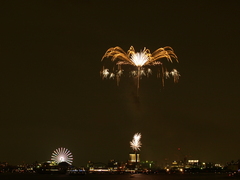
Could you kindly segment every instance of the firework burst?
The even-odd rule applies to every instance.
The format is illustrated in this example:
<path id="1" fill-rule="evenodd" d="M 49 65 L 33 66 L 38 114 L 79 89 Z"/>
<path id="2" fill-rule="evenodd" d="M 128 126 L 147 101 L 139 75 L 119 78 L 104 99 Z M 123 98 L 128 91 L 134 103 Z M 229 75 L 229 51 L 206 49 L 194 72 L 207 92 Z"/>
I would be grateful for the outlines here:
<path id="1" fill-rule="evenodd" d="M 174 61 L 178 62 L 178 59 L 172 48 L 169 46 L 164 47 L 156 50 L 152 53 L 150 53 L 150 50 L 146 48 L 139 52 L 135 52 L 133 45 L 126 53 L 121 47 L 116 46 L 108 49 L 102 58 L 102 62 L 106 58 L 111 57 L 111 62 L 114 64 L 109 68 L 103 67 L 100 73 L 103 79 L 117 79 L 117 85 L 119 85 L 120 78 L 123 74 L 124 70 L 129 72 L 126 75 L 137 79 L 137 88 L 139 88 L 139 80 L 144 76 L 149 77 L 153 73 L 151 68 L 157 66 L 156 77 L 161 79 L 163 87 L 164 85 L 164 80 L 173 77 L 175 83 L 177 82 L 180 76 L 179 72 L 175 69 L 169 70 L 165 64 L 166 62 L 173 63 Z"/>
<path id="2" fill-rule="evenodd" d="M 135 152 L 139 150 L 140 150 L 140 148 L 142 144 L 140 141 L 141 137 L 141 133 L 136 133 L 135 135 L 134 133 L 133 139 L 134 140 L 130 141 L 130 146 Z"/>

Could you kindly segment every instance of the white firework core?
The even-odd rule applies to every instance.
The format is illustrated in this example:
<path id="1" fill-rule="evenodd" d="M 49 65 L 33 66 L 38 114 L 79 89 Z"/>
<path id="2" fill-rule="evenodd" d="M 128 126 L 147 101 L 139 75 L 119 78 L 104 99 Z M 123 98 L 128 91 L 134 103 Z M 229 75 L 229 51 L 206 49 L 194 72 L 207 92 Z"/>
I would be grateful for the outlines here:
<path id="1" fill-rule="evenodd" d="M 141 137 L 141 133 L 137 133 L 133 136 L 133 140 L 131 141 L 130 142 L 130 147 L 135 151 L 141 150 L 140 149 L 140 148 L 142 144 L 140 141 Z"/>
<path id="2" fill-rule="evenodd" d="M 149 57 L 145 54 L 147 53 L 141 52 L 136 52 L 138 53 L 132 54 L 131 59 L 133 63 L 137 66 L 143 66 L 149 59 Z"/>
<path id="3" fill-rule="evenodd" d="M 64 148 L 61 148 L 63 147 L 57 149 L 52 153 L 51 160 L 52 160 L 58 163 L 65 162 L 71 165 L 72 165 L 73 160 L 73 156 L 71 152 L 68 149 Z"/>

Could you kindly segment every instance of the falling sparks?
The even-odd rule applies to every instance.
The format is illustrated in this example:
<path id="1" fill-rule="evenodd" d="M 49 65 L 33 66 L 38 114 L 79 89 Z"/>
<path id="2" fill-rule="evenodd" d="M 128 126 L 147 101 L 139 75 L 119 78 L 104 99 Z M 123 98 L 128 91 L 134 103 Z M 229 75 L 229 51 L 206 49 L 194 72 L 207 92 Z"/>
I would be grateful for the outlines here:
<path id="1" fill-rule="evenodd" d="M 141 145 L 142 145 L 140 141 L 141 137 L 141 133 L 136 133 L 135 135 L 134 133 L 133 139 L 134 140 L 130 141 L 130 147 L 135 151 L 141 150 L 140 149 Z"/>
<path id="2" fill-rule="evenodd" d="M 65 162 L 71 165 L 73 161 L 72 162 L 73 158 L 73 157 L 71 153 L 68 149 L 64 148 L 63 149 L 62 147 L 57 149 L 52 153 L 51 160 L 52 160 L 58 163 Z"/>
<path id="3" fill-rule="evenodd" d="M 174 59 L 178 64 L 178 59 L 172 48 L 169 46 L 163 47 L 165 48 L 160 48 L 151 53 L 149 49 L 145 48 L 141 52 L 136 52 L 132 45 L 126 53 L 121 47 L 116 46 L 108 49 L 102 58 L 102 62 L 106 58 L 111 58 L 111 62 L 113 63 L 113 67 L 107 68 L 103 67 L 100 73 L 103 79 L 117 79 L 117 85 L 119 85 L 120 78 L 124 75 L 137 79 L 137 88 L 139 88 L 139 80 L 144 76 L 148 77 L 153 74 L 151 67 L 157 67 L 156 77 L 161 79 L 162 86 L 164 86 L 164 81 L 169 78 L 173 78 L 174 82 L 177 83 L 180 76 L 179 72 L 175 69 L 169 70 L 165 64 L 174 62 Z M 127 72 L 124 74 L 124 70 Z"/>

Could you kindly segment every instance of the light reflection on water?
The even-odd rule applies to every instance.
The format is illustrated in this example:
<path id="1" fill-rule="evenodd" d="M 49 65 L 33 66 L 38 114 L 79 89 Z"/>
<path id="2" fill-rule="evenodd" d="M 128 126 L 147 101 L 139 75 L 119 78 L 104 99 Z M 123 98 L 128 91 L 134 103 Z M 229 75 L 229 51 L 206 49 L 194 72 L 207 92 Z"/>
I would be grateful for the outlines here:
<path id="1" fill-rule="evenodd" d="M 105 174 L 96 174 L 78 175 L 74 176 L 64 175 L 53 174 L 55 175 L 47 174 L 7 174 L 2 173 L 1 175 L 0 173 L 0 180 L 127 180 L 125 179 L 134 180 L 219 180 L 236 179 L 234 178 L 230 178 L 225 174 L 169 174 L 171 175 L 165 174 L 148 174 L 150 175 L 142 174 L 123 174 L 119 175 Z"/>

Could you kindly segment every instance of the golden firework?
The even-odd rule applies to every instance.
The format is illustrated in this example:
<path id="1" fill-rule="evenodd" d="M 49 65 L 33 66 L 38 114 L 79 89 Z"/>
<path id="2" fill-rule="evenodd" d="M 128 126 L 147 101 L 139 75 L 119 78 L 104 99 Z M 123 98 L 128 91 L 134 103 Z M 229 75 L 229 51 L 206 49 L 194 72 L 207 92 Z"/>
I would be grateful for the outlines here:
<path id="1" fill-rule="evenodd" d="M 169 46 L 157 49 L 152 54 L 149 49 L 145 48 L 141 52 L 136 52 L 132 45 L 126 53 L 121 47 L 116 46 L 108 49 L 102 58 L 102 62 L 106 58 L 111 58 L 111 62 L 115 65 L 110 69 L 103 67 L 100 73 L 103 79 L 117 79 L 117 86 L 124 71 L 124 67 L 129 66 L 133 67 L 129 72 L 129 76 L 137 78 L 137 88 L 139 88 L 139 79 L 143 76 L 149 77 L 152 73 L 151 66 L 159 67 L 156 73 L 157 77 L 162 79 L 162 84 L 164 87 L 164 79 L 169 79 L 167 78 L 173 77 L 175 83 L 178 81 L 180 74 L 175 68 L 169 71 L 164 63 L 167 62 L 173 63 L 174 61 L 178 62 L 178 59 L 172 48 Z"/>

